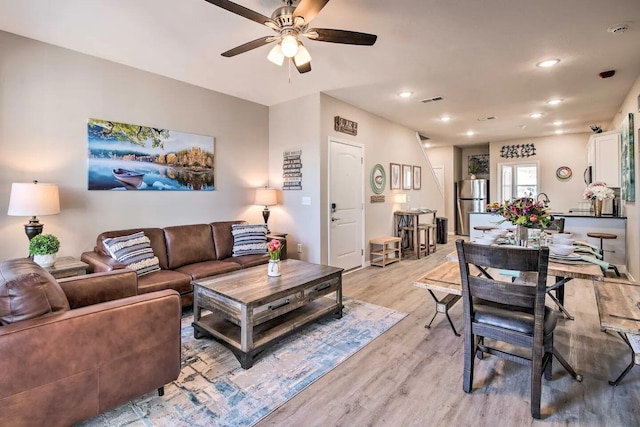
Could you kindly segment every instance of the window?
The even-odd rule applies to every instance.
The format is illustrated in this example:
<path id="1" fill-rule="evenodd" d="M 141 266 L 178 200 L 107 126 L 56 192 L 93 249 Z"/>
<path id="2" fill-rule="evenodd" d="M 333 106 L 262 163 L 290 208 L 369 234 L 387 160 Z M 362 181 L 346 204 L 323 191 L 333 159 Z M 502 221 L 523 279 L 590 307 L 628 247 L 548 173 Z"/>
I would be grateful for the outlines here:
<path id="1" fill-rule="evenodd" d="M 515 197 L 535 197 L 538 193 L 538 162 L 529 162 L 527 163 L 507 163 L 498 164 L 498 174 L 500 181 L 498 190 L 500 196 L 499 201 L 510 200 Z"/>

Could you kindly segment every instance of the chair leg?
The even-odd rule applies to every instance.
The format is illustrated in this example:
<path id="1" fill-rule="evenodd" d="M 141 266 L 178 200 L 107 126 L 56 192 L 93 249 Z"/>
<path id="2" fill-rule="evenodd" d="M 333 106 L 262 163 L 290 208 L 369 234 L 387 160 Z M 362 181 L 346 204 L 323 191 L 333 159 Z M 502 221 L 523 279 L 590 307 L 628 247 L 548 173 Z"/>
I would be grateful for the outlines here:
<path id="1" fill-rule="evenodd" d="M 535 357 L 535 353 L 534 355 L 531 367 L 531 414 L 533 418 L 537 419 L 541 419 L 541 397 L 542 379 L 543 357 Z"/>
<path id="2" fill-rule="evenodd" d="M 545 356 L 549 355 L 550 356 L 545 358 L 549 360 L 547 360 L 544 366 L 544 376 L 546 380 L 551 380 L 552 378 L 553 344 L 553 335 L 549 338 L 548 338 L 544 344 L 544 352 Z"/>
<path id="3" fill-rule="evenodd" d="M 464 348 L 464 361 L 463 384 L 463 392 L 470 393 L 472 389 L 473 378 L 474 362 L 474 356 L 476 344 L 475 342 L 476 340 L 475 336 L 468 330 L 471 328 L 465 328 L 465 332 L 464 335 L 465 339 Z"/>

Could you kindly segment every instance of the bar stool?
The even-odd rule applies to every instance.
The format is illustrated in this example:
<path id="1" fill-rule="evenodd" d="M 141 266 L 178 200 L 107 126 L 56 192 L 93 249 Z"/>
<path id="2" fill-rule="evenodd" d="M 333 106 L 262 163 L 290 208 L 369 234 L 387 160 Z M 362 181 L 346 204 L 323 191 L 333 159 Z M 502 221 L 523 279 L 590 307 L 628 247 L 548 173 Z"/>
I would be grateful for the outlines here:
<path id="1" fill-rule="evenodd" d="M 409 252 L 414 252 L 413 231 L 413 226 L 401 226 L 399 230 L 401 241 L 401 247 L 403 252 L 403 256 L 407 256 Z"/>
<path id="2" fill-rule="evenodd" d="M 599 252 L 602 256 L 603 261 L 604 259 L 603 239 L 618 239 L 616 234 L 597 232 L 588 232 L 587 235 L 589 237 L 600 239 L 600 243 Z M 617 277 L 621 277 L 621 276 L 616 266 L 612 264 L 609 264 L 609 269 L 613 269 Z M 614 251 L 607 251 L 610 252 L 616 252 Z"/>
<path id="3" fill-rule="evenodd" d="M 489 226 L 474 226 L 473 229 L 477 231 L 482 231 L 483 235 L 484 235 L 486 231 L 490 231 L 496 228 L 497 227 Z"/>
<path id="4" fill-rule="evenodd" d="M 426 224 L 419 224 L 417 229 L 418 241 L 416 242 L 418 250 L 417 249 L 418 259 L 422 256 L 428 256 L 430 252 L 429 251 L 429 238 L 430 236 L 429 229 Z"/>

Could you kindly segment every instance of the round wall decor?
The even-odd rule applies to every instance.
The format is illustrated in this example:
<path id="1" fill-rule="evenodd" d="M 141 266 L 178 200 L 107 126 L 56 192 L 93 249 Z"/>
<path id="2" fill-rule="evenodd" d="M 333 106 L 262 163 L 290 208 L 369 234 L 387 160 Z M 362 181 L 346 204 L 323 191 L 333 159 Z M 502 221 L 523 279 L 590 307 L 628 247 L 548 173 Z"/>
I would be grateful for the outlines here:
<path id="1" fill-rule="evenodd" d="M 556 176 L 560 179 L 566 179 L 570 178 L 572 174 L 572 170 L 568 167 L 567 166 L 563 166 L 558 168 L 556 172 Z"/>
<path id="2" fill-rule="evenodd" d="M 381 194 L 384 190 L 386 182 L 386 174 L 384 169 L 382 165 L 377 164 L 372 167 L 370 178 L 370 183 L 372 190 L 375 194 Z"/>

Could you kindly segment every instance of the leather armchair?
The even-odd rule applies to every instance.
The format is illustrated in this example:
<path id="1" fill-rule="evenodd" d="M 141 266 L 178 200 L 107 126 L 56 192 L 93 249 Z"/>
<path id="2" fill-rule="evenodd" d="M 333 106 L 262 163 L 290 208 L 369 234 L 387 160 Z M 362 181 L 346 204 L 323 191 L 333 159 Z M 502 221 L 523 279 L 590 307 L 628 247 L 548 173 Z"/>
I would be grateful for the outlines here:
<path id="1" fill-rule="evenodd" d="M 32 425 L 67 426 L 95 416 L 141 395 L 157 390 L 162 394 L 163 386 L 177 378 L 180 370 L 180 329 L 181 307 L 179 294 L 172 289 L 137 295 L 137 278 L 135 272 L 128 270 L 111 271 L 59 280 L 59 284 L 67 298 L 70 309 L 54 312 L 27 320 L 0 326 L 0 357 L 2 361 L 0 372 L 0 425 Z M 6 262 L 0 265 L 4 282 L 0 284 L 2 290 L 14 267 Z M 26 266 L 32 276 L 41 273 L 44 279 L 47 273 L 34 264 Z"/>

